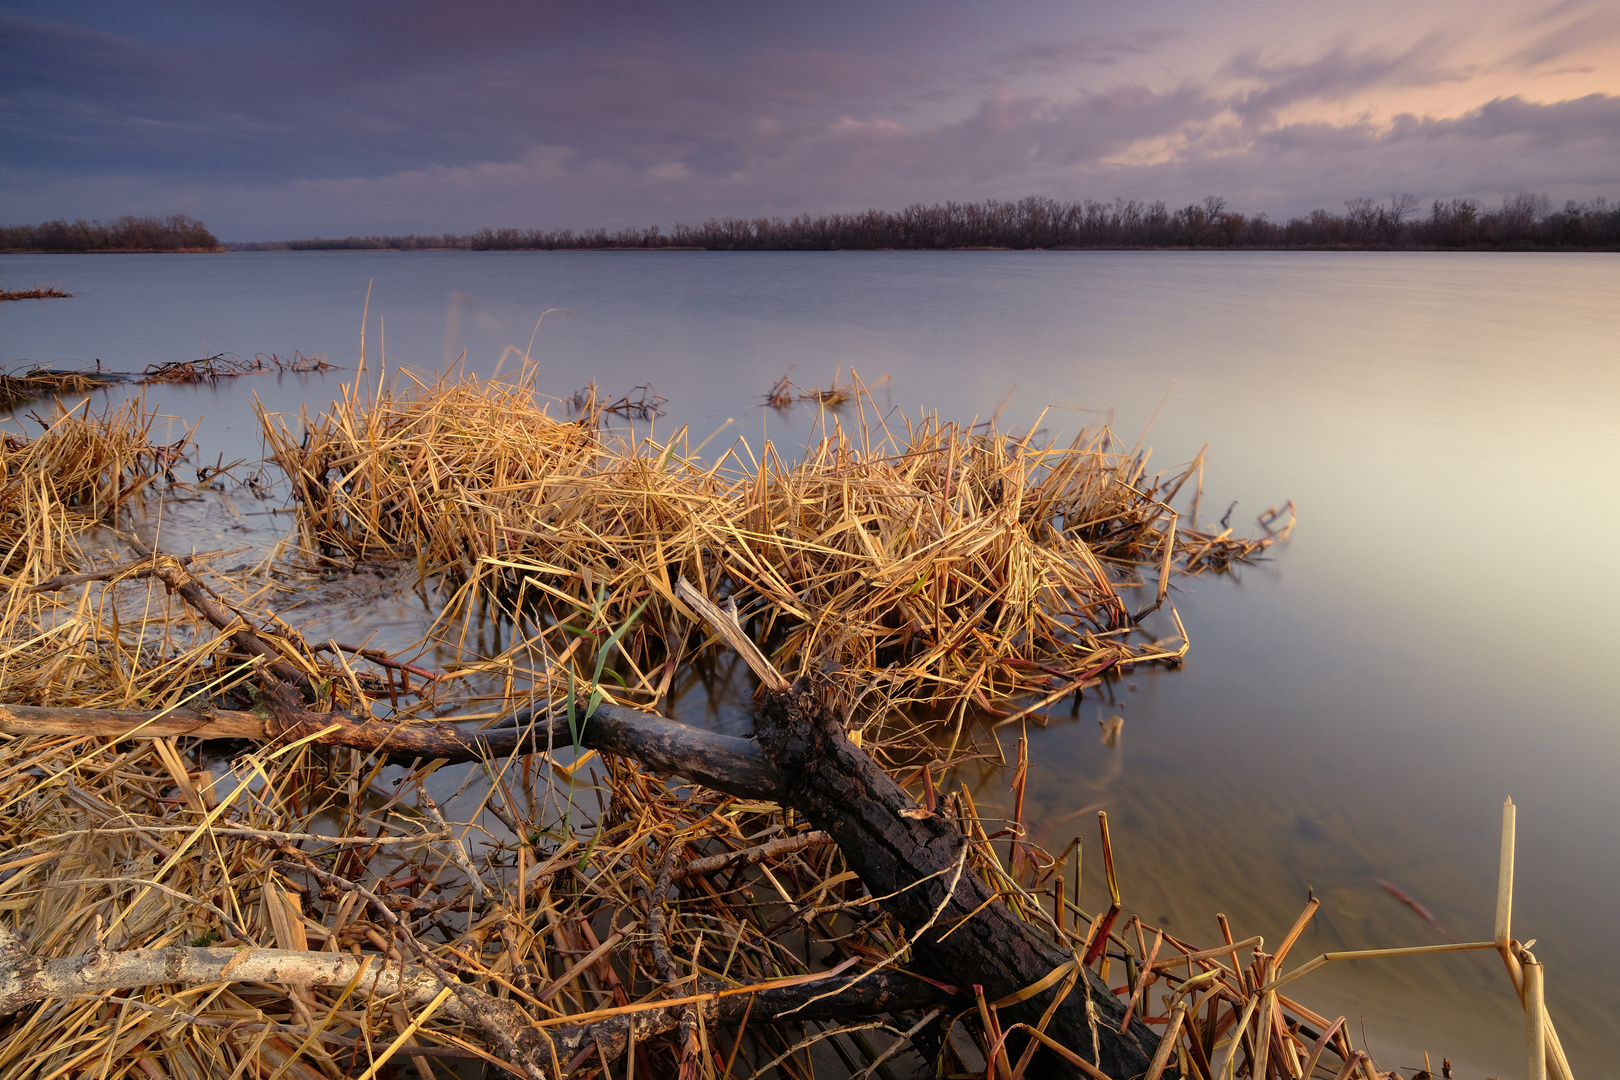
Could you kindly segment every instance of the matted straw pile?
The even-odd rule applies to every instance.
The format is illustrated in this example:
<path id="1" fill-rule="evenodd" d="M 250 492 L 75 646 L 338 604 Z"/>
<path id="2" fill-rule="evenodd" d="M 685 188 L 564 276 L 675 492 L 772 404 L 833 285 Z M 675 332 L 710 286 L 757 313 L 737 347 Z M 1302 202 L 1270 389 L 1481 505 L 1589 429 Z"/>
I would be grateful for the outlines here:
<path id="1" fill-rule="evenodd" d="M 708 594 L 729 598 L 784 672 L 832 670 L 857 680 L 886 679 L 891 701 L 920 702 L 945 716 L 998 707 L 1014 696 L 1068 694 L 1119 665 L 1180 658 L 1187 644 L 1132 641 L 1135 618 L 1123 589 L 1143 567 L 1163 604 L 1172 571 L 1220 567 L 1270 544 L 1180 528 L 1167 500 L 1202 466 L 1198 461 L 1170 478 L 1148 475 L 1144 455 L 1117 451 L 1106 428 L 1058 447 L 924 417 L 897 430 L 869 416 L 866 397 L 852 431 L 826 421 L 823 436 L 795 458 L 741 441 L 707 463 L 681 433 L 666 441 L 608 439 L 592 414 L 571 423 L 554 418 L 534 399 L 532 370 L 507 383 L 461 379 L 414 385 L 409 394 L 353 392 L 297 432 L 279 416 L 262 417 L 273 458 L 292 479 L 305 544 L 358 559 L 413 554 L 423 577 L 439 576 L 458 588 L 444 611 L 447 626 L 468 618 L 491 597 L 541 631 L 589 616 L 613 625 L 640 611 L 641 623 L 621 649 L 630 687 L 654 692 L 657 666 L 678 651 L 683 632 L 671 617 L 673 584 L 683 573 Z"/>
<path id="2" fill-rule="evenodd" d="M 58 410 L 39 436 L 29 440 L 9 433 L 0 434 L 0 553 L 0 570 L 38 581 L 56 572 L 66 557 L 72 538 L 112 515 L 164 468 L 166 458 L 175 448 L 152 445 L 149 434 L 155 415 L 145 412 L 137 400 L 93 415 L 88 406 L 69 412 Z"/>

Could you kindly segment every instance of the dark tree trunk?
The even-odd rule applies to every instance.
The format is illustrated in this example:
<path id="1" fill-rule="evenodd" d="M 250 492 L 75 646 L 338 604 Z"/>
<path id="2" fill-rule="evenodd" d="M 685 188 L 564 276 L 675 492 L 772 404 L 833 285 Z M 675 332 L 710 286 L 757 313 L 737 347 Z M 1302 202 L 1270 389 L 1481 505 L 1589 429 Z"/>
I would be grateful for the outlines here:
<path id="1" fill-rule="evenodd" d="M 918 935 L 942 904 L 966 842 L 955 824 L 940 816 L 902 816 L 916 804 L 869 756 L 853 745 L 802 682 L 783 692 L 767 693 L 757 721 L 758 740 L 784 780 L 780 800 L 806 816 L 838 844 L 847 862 L 874 896 L 894 895 L 881 904 L 905 929 L 913 947 L 910 968 L 951 985 L 980 984 L 992 1001 L 1024 989 L 1072 959 L 1032 926 L 1015 917 L 972 869 L 966 870 L 933 926 Z M 1146 1072 L 1158 1041 L 1139 1024 L 1123 1037 L 1117 1029 L 1125 1006 L 1086 968 L 1084 983 L 1075 987 L 1046 1028 L 1054 1039 L 1090 1060 L 1093 1036 L 1086 1009 L 1087 997 L 1095 1004 L 1100 1068 L 1115 1080 L 1129 1080 Z M 1035 1025 L 1057 992 L 1056 987 L 1001 1012 L 1004 1027 L 1020 1021 Z M 1031 1075 L 1082 1076 L 1077 1067 L 1043 1050 Z M 1014 1060 L 1024 1044 L 1017 1033 L 1007 1042 Z"/>

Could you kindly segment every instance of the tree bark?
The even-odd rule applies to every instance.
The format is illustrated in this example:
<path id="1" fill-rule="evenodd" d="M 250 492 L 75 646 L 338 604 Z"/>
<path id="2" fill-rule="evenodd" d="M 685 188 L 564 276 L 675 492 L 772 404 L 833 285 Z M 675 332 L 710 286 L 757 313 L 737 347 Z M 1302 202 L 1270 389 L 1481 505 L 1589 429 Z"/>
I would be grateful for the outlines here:
<path id="1" fill-rule="evenodd" d="M 570 746 L 572 734 L 564 716 L 543 717 L 528 725 L 477 730 L 442 721 L 416 721 L 400 725 L 386 720 L 304 711 L 292 693 L 277 694 L 273 687 L 267 693 L 269 708 L 261 712 L 179 709 L 160 712 L 0 705 L 0 733 L 18 735 L 98 736 L 115 740 L 190 736 L 205 739 L 244 739 L 262 742 L 291 741 L 311 736 L 314 743 L 384 753 L 399 761 L 445 759 L 453 763 Z M 634 709 L 602 703 L 591 718 L 579 724 L 582 746 L 635 759 L 662 775 L 676 775 L 743 798 L 774 799 L 782 784 L 775 768 L 752 740 L 714 733 Z"/>
<path id="2" fill-rule="evenodd" d="M 362 958 L 347 954 L 264 948 L 179 947 L 98 952 L 46 961 L 30 955 L 20 937 L 0 926 L 0 1016 L 7 1016 L 37 1002 L 160 985 L 197 985 L 239 982 L 332 987 L 347 987 L 361 972 Z M 926 1008 L 951 1002 L 951 996 L 930 984 L 895 973 L 881 973 L 842 993 L 852 979 L 840 976 L 700 1002 L 706 1019 L 736 1019 L 754 998 L 752 1013 L 764 1020 L 791 1008 L 806 1006 L 796 1016 L 806 1020 L 850 1021 L 884 1012 Z M 469 987 L 462 987 L 483 1017 L 474 1016 L 460 995 L 448 997 L 439 1009 L 445 1017 L 472 1023 L 494 1020 L 515 1034 L 523 1064 L 548 1072 L 552 1046 L 564 1062 L 588 1045 L 599 1041 L 611 1060 L 623 1054 L 632 1022 L 639 1041 L 675 1029 L 686 1006 L 650 1007 L 642 1011 L 585 1024 L 550 1028 L 543 1037 L 520 1006 Z M 374 955 L 356 989 L 362 997 L 383 999 L 397 996 L 409 1009 L 420 1009 L 438 996 L 444 984 L 421 966 L 392 964 Z"/>
<path id="3" fill-rule="evenodd" d="M 920 815 L 912 799 L 871 758 L 847 740 L 840 726 L 802 681 L 785 692 L 767 693 L 756 724 L 759 742 L 785 782 L 779 798 L 829 834 L 872 895 L 886 896 L 881 906 L 907 930 L 912 952 L 911 968 L 946 983 L 982 985 L 986 999 L 996 1000 L 1026 988 L 1073 959 L 1010 910 L 972 869 L 961 873 L 953 893 L 948 891 L 967 842 L 956 825 L 940 815 Z M 1126 1080 L 1147 1071 L 1158 1041 L 1140 1024 L 1123 1036 L 1118 1029 L 1125 1007 L 1091 970 L 1083 968 L 1085 980 L 1070 993 L 1047 1026 L 1048 1035 L 1091 1060 L 1094 1034 L 1087 1015 L 1087 997 L 1095 1004 L 1097 1066 L 1116 1080 Z M 1020 1021 L 1035 1025 L 1059 989 L 1055 987 L 1002 1011 L 1003 1028 Z M 1037 1057 L 1039 1076 L 1081 1076 L 1078 1068 L 1043 1050 Z"/>

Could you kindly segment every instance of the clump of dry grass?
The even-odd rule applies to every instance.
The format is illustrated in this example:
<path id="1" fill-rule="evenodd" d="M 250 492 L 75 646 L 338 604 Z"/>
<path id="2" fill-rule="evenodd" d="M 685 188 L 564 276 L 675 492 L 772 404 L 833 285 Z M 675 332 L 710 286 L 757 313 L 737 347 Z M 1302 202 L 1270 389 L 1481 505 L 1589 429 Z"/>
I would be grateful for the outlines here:
<path id="1" fill-rule="evenodd" d="M 69 298 L 73 295 L 63 290 L 58 286 L 45 286 L 41 285 L 29 289 L 11 290 L 0 290 L 0 301 L 54 298 Z"/>
<path id="2" fill-rule="evenodd" d="M 144 377 L 139 381 L 141 385 L 156 384 L 185 384 L 237 377 L 269 370 L 271 365 L 261 355 L 247 361 L 233 354 L 222 353 L 193 360 L 151 365 L 147 368 Z"/>
<path id="3" fill-rule="evenodd" d="M 911 1038 L 935 1073 L 982 1076 L 1006 1043 L 997 1004 L 971 1000 L 812 1023 L 748 1005 L 763 985 L 852 964 L 851 975 L 904 952 L 907 940 L 848 869 L 840 850 L 782 806 L 664 782 L 629 760 L 561 750 L 467 767 L 453 796 L 433 761 L 391 772 L 379 756 L 296 743 L 245 750 L 133 735 L 119 740 L 0 734 L 0 946 L 24 945 L 33 958 L 120 964 L 136 949 L 222 950 L 221 978 L 184 983 L 164 978 L 45 1001 L 0 1019 L 0 1078 L 362 1075 L 392 1049 L 422 1076 L 491 1060 L 502 1033 L 441 1001 L 457 987 L 509 1012 L 513 1030 L 543 1030 L 562 1073 L 585 1076 L 624 1051 L 613 1030 L 588 1026 L 616 1008 L 637 1019 L 632 1055 L 637 1075 L 826 1075 L 805 1047 L 820 1042 L 844 1061 L 832 1074 L 874 1073 Z M 973 701 L 1066 688 L 1097 666 L 1178 653 L 1130 641 L 1126 583 L 1140 570 L 1161 600 L 1171 571 L 1253 551 L 1224 532 L 1187 535 L 1168 505 L 1185 472 L 1164 482 L 1098 432 L 1059 448 L 923 419 L 900 431 L 832 428 L 797 461 L 740 446 L 706 464 L 683 442 L 610 444 L 592 420 L 559 422 L 534 405 L 531 385 L 459 381 L 420 386 L 412 397 L 348 395 L 300 439 L 269 417 L 265 425 L 298 493 L 305 539 L 360 560 L 413 549 L 420 571 L 456 579 L 450 601 L 465 626 L 492 597 L 541 633 L 475 665 L 505 692 L 482 704 L 469 678 L 463 703 L 507 713 L 529 685 L 551 699 L 569 667 L 590 682 L 590 661 L 613 649 L 629 692 L 656 693 L 683 653 L 688 624 L 667 588 L 682 573 L 733 599 L 779 659 L 804 668 L 832 656 L 852 674 L 832 687 L 850 713 L 863 694 L 882 712 L 911 700 Z M 5 443 L 6 480 L 49 495 L 36 520 L 12 527 L 0 661 L 4 701 L 161 706 L 229 691 L 254 673 L 252 660 L 152 581 L 158 559 L 61 576 L 91 560 L 57 554 L 174 461 L 178 447 L 152 447 L 146 413 L 62 416 L 38 439 Z M 1123 916 L 1105 827 L 1102 838 L 1111 909 L 1079 910 L 1079 856 L 1028 843 L 1022 812 L 1028 745 L 1021 742 L 1012 821 L 982 820 L 969 790 L 935 785 L 971 753 L 871 728 L 863 744 L 928 811 L 949 817 L 969 841 L 966 863 L 1006 904 L 1126 992 L 1135 1022 L 1163 1033 L 1200 1075 L 1219 1074 L 1223 1056 L 1262 1076 L 1268 1058 L 1296 1076 L 1328 1061 L 1361 1062 L 1345 1030 L 1278 992 L 1282 962 L 1315 903 L 1272 955 L 1255 939 L 1199 948 Z M 266 582 L 213 574 L 212 586 L 324 685 L 322 706 L 357 708 L 380 693 L 357 668 L 394 662 L 352 646 L 312 644 L 265 608 Z M 270 948 L 357 973 L 324 981 L 225 977 Z M 1029 1058 L 1000 1059 L 997 1076 L 1031 1075 Z M 1077 972 L 1058 970 L 1058 993 L 1077 993 Z"/>
<path id="4" fill-rule="evenodd" d="M 147 412 L 137 400 L 93 414 L 87 405 L 70 413 L 58 410 L 40 435 L 30 440 L 6 433 L 0 440 L 0 571 L 35 583 L 60 571 L 71 539 L 111 515 L 165 469 L 179 455 L 184 439 L 174 446 L 155 446 L 150 437 L 156 414 Z"/>
<path id="5" fill-rule="evenodd" d="M 971 708 L 1001 709 L 1013 697 L 1062 697 L 1116 666 L 1180 658 L 1186 643 L 1139 641 L 1126 587 L 1145 579 L 1157 589 L 1148 607 L 1163 605 L 1172 573 L 1225 565 L 1271 543 L 1180 532 L 1168 501 L 1200 463 L 1168 477 L 1148 474 L 1144 455 L 1119 452 L 1106 428 L 1057 446 L 923 417 L 897 429 L 859 415 L 849 430 L 834 421 L 800 457 L 740 442 L 709 463 L 684 438 L 630 444 L 603 436 L 590 412 L 574 423 L 553 418 L 535 398 L 532 370 L 507 383 L 462 379 L 413 384 L 409 394 L 346 392 L 342 401 L 297 432 L 280 417 L 262 418 L 273 457 L 293 480 L 305 543 L 354 558 L 414 554 L 420 574 L 457 585 L 444 614 L 449 626 L 492 597 L 540 630 L 595 619 L 614 626 L 642 608 L 641 622 L 618 650 L 630 685 L 652 691 L 656 668 L 680 652 L 688 621 L 672 594 L 681 573 L 709 594 L 730 598 L 783 671 L 834 669 L 858 681 L 880 678 L 907 689 L 900 699 L 961 716 Z"/>
<path id="6" fill-rule="evenodd" d="M 112 376 L 90 371 L 58 371 L 37 368 L 17 375 L 0 373 L 0 410 L 11 410 L 26 402 L 49 396 L 80 393 L 106 386 L 113 380 Z"/>

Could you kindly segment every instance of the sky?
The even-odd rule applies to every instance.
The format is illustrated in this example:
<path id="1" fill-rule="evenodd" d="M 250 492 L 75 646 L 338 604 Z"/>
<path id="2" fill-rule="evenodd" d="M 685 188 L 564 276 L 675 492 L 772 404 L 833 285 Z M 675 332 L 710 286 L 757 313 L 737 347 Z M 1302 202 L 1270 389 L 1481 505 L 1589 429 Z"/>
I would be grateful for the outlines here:
<path id="1" fill-rule="evenodd" d="M 1218 194 L 1235 210 L 1284 218 L 1360 197 L 1477 198 L 1490 205 L 1523 190 L 1565 199 L 1620 198 L 1620 5 L 1610 0 L 1369 0 L 1352 4 L 1319 0 L 928 0 L 719 0 L 715 2 L 496 0 L 279 0 L 152 3 L 0 0 L 0 223 L 186 212 L 228 241 L 481 229 L 692 225 L 712 216 L 787 216 L 1038 195 L 1064 200 L 1163 199 L 1175 207 Z"/>

